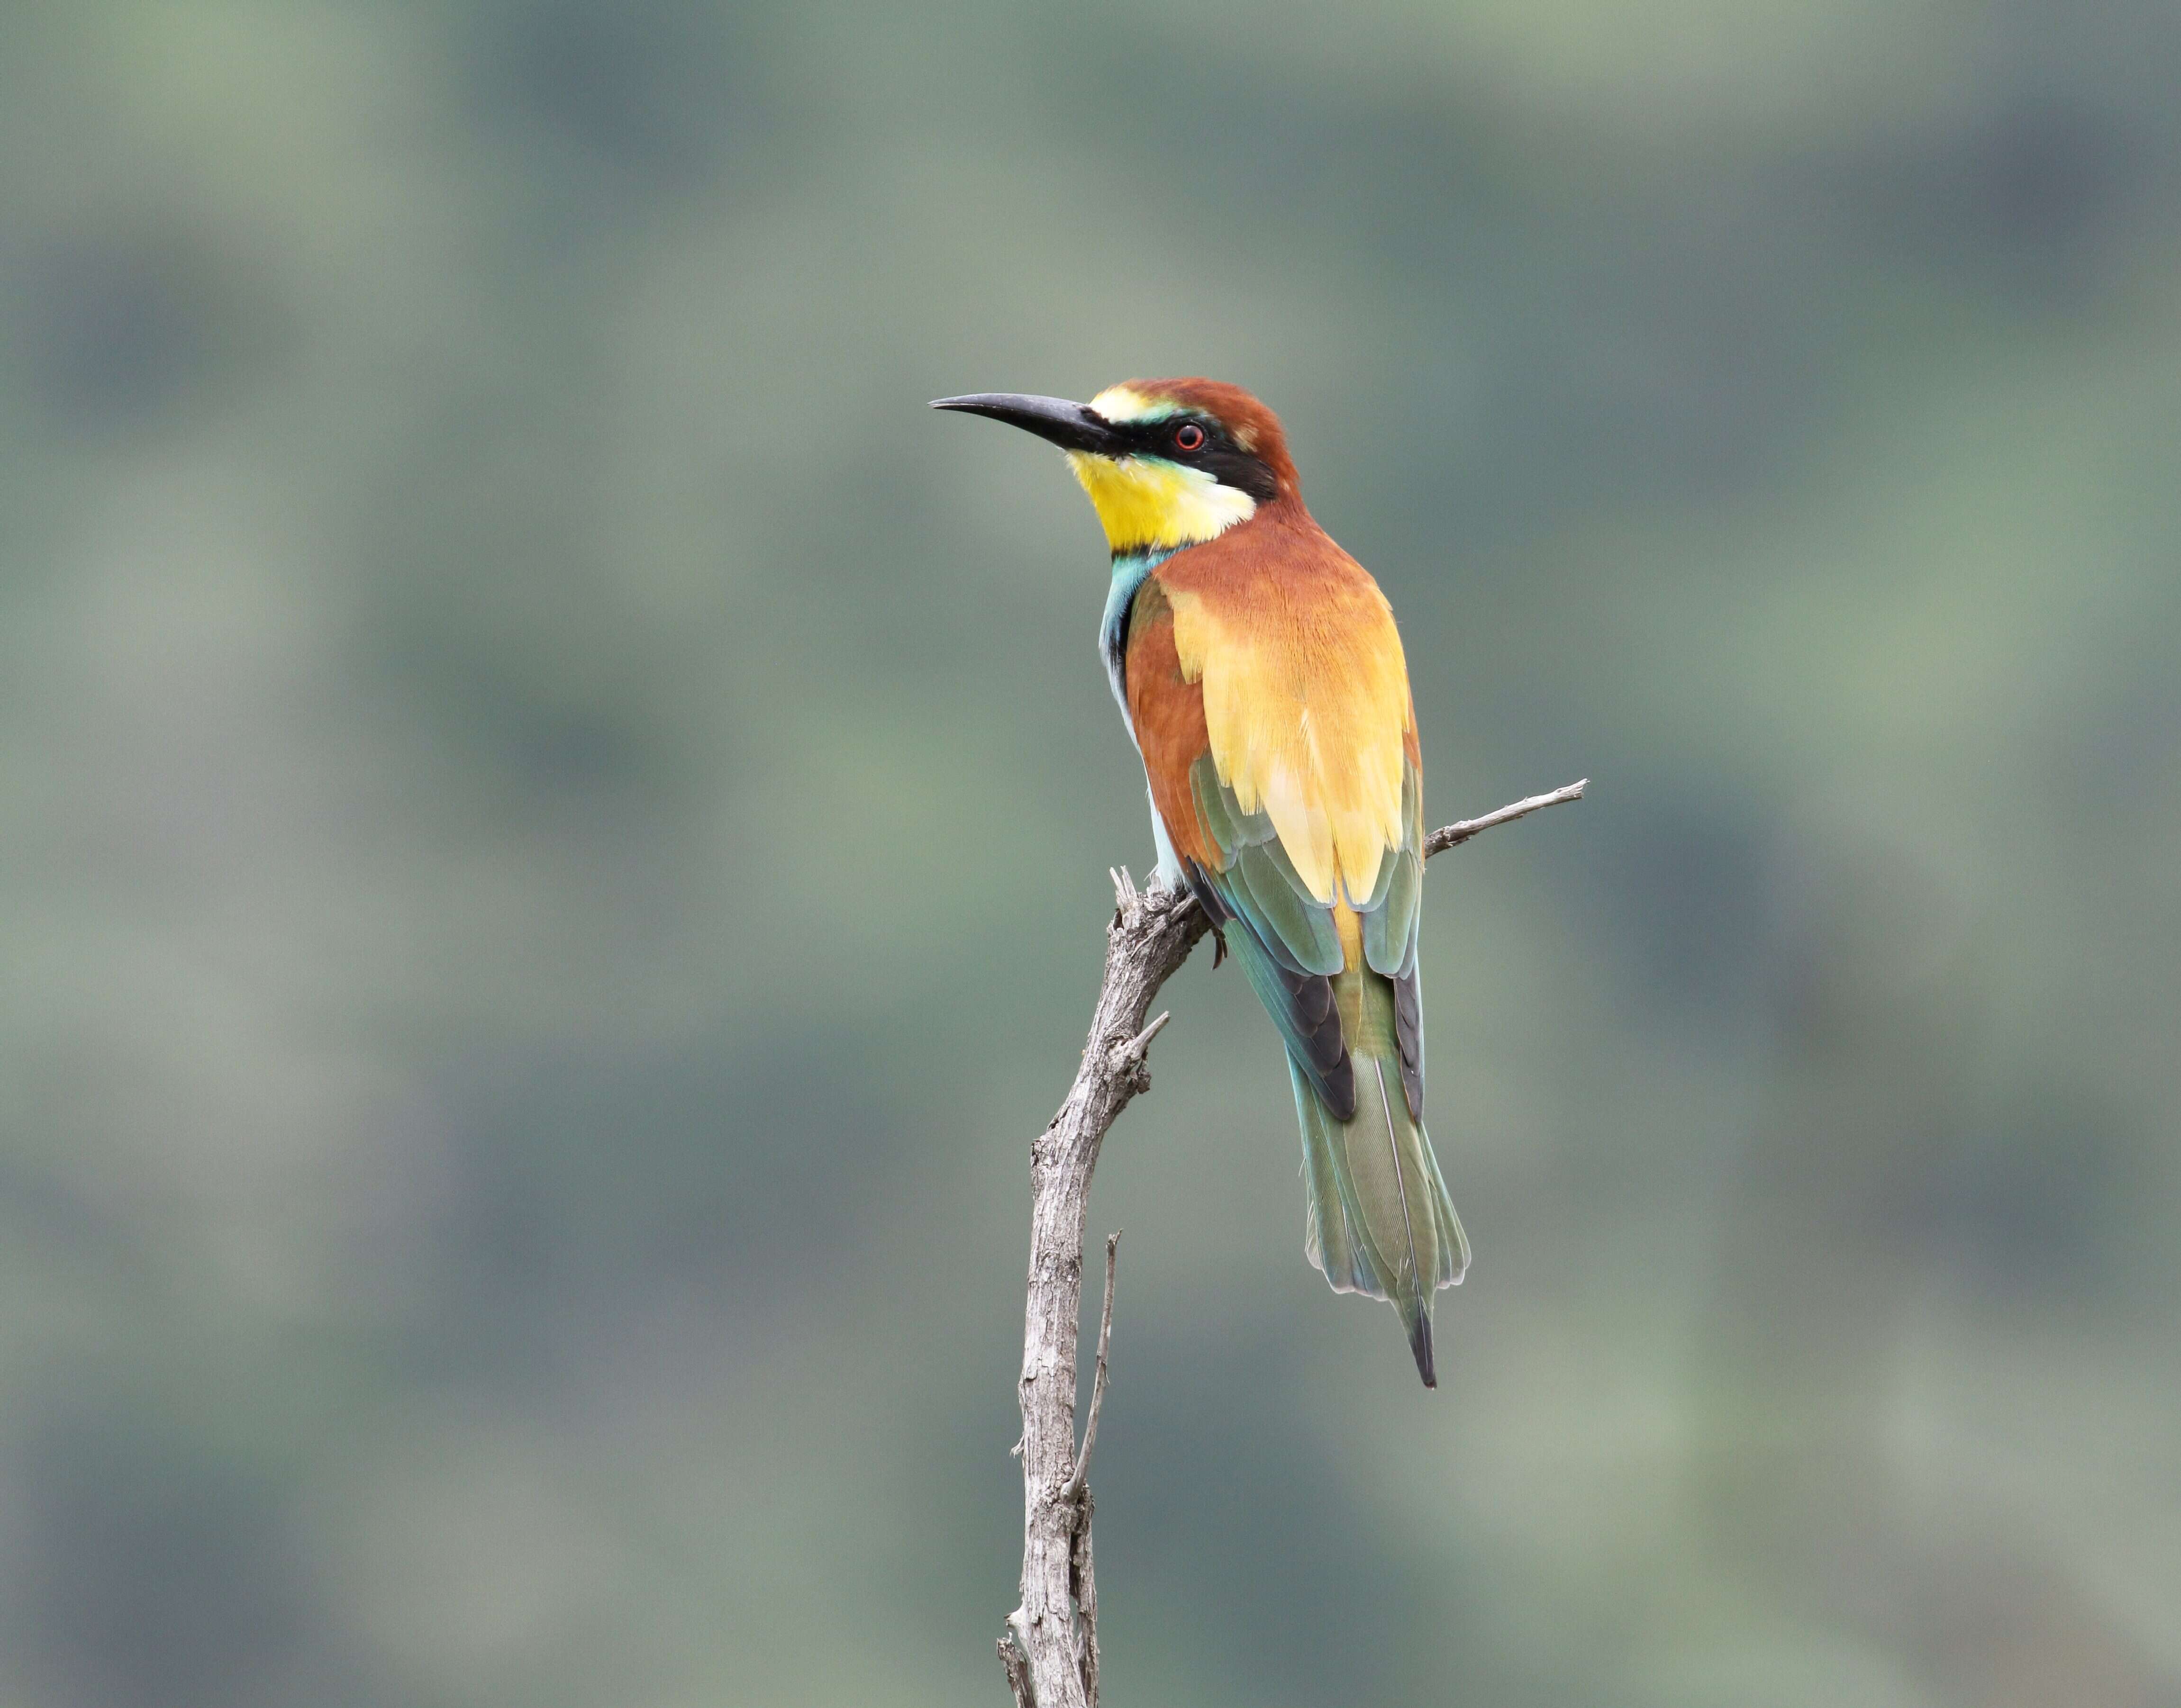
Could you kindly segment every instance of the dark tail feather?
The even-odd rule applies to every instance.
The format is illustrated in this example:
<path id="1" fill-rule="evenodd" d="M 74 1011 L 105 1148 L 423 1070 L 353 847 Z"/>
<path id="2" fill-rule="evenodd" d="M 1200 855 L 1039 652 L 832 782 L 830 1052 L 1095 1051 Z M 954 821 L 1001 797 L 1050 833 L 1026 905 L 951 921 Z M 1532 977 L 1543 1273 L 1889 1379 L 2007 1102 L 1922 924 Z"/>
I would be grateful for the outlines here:
<path id="1" fill-rule="evenodd" d="M 1432 1320 L 1428 1313 L 1418 1313 L 1410 1331 L 1409 1341 L 1423 1386 L 1434 1390 L 1437 1386 L 1433 1352 Z"/>
<path id="2" fill-rule="evenodd" d="M 1302 1138 L 1308 1205 L 1306 1253 L 1337 1292 L 1355 1292 L 1394 1304 L 1425 1386 L 1437 1386 L 1431 1314 L 1435 1291 L 1460 1281 L 1469 1260 L 1466 1242 L 1422 1125 L 1412 1120 L 1400 1091 L 1386 1092 L 1382 1064 L 1368 1058 L 1357 1061 L 1359 1094 L 1356 1120 L 1340 1122 L 1290 1059 L 1290 1069 Z"/>

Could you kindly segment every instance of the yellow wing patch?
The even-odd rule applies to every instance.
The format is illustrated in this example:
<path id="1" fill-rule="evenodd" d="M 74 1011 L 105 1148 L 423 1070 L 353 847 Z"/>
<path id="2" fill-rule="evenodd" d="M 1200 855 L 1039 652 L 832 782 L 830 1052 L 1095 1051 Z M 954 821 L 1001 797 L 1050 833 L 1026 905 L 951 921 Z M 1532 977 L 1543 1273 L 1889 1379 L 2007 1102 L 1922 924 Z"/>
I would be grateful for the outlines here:
<path id="1" fill-rule="evenodd" d="M 1195 592 L 1169 588 L 1177 653 L 1184 678 L 1201 681 L 1207 736 L 1215 766 L 1244 812 L 1266 811 L 1299 877 L 1321 902 L 1370 896 L 1388 851 L 1402 846 L 1407 829 L 1401 813 L 1404 739 L 1411 717 L 1404 654 L 1389 605 L 1368 581 L 1333 593 L 1306 612 L 1289 605 L 1251 611 L 1246 625 L 1229 619 Z"/>

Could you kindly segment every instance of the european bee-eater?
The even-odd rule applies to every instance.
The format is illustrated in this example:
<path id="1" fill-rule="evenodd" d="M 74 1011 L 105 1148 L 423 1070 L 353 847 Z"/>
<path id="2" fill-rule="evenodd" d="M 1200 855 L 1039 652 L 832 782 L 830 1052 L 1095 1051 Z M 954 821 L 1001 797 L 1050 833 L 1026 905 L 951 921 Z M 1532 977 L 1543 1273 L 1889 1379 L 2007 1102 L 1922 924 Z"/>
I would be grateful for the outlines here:
<path id="1" fill-rule="evenodd" d="M 1082 404 L 1043 396 L 996 394 L 946 398 L 934 405 L 1007 421 L 1058 445 L 1095 506 L 1113 554 L 1100 652 L 1147 777 L 1161 881 L 1190 890 L 1223 935 L 1284 1038 L 1301 1132 L 1308 1201 L 1306 1253 L 1337 1292 L 1358 1292 L 1396 1306 L 1425 1386 L 1436 1386 L 1431 1322 L 1435 1291 L 1462 1279 L 1468 1247 L 1423 1127 L 1425 1068 L 1417 962 L 1423 849 L 1420 747 L 1402 647 L 1389 603 L 1369 575 L 1322 530 L 1306 508 L 1278 418 L 1240 388 L 1193 377 L 1127 381 Z"/>

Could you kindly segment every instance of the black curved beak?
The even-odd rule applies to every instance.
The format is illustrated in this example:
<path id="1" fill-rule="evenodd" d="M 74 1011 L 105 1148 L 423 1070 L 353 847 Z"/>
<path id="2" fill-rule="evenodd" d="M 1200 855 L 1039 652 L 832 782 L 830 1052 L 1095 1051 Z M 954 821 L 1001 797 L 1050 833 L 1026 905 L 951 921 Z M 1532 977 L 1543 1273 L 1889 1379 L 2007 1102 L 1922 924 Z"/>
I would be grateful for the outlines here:
<path id="1" fill-rule="evenodd" d="M 1118 456 L 1124 454 L 1120 438 L 1105 420 L 1085 405 L 1057 398 L 1027 394 L 975 394 L 934 400 L 933 408 L 981 415 L 1021 428 L 1068 450 Z"/>

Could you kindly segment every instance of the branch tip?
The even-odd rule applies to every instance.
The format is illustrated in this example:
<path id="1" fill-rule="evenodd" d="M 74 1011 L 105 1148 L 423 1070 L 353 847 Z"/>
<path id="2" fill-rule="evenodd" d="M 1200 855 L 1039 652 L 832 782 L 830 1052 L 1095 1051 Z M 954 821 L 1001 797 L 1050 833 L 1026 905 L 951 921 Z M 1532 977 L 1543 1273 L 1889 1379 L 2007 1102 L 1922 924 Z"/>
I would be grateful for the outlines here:
<path id="1" fill-rule="evenodd" d="M 1121 1061 L 1140 1059 L 1147 1054 L 1150 1044 L 1171 1021 L 1171 1011 L 1162 1012 L 1139 1033 L 1119 1048 L 1116 1054 Z"/>
<path id="2" fill-rule="evenodd" d="M 1590 779 L 1585 778 L 1562 788 L 1521 800 L 1474 819 L 1458 821 L 1433 831 L 1425 838 L 1424 852 L 1427 858 L 1461 844 L 1488 829 L 1512 822 L 1544 808 L 1579 800 L 1585 795 Z"/>

